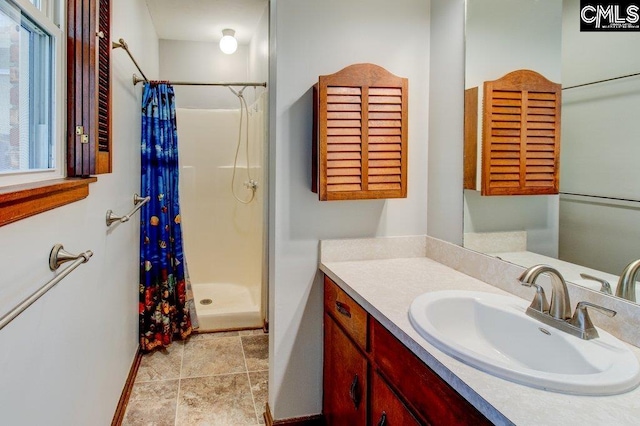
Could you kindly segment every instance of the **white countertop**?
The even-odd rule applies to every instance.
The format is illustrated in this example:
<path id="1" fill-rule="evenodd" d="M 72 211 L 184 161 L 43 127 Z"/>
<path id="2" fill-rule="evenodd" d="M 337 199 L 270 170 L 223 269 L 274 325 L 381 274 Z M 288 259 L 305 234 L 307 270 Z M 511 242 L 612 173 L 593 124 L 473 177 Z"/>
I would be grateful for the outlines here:
<path id="1" fill-rule="evenodd" d="M 576 423 L 583 425 L 640 425 L 640 388 L 620 395 L 598 397 L 569 395 L 541 390 L 514 383 L 480 371 L 453 358 L 431 345 L 414 330 L 409 321 L 408 308 L 415 297 L 426 292 L 454 289 L 480 291 L 510 295 L 506 292 L 426 257 L 409 257 L 389 259 L 338 261 L 326 260 L 320 263 L 320 269 L 332 279 L 451 386 L 495 424 L 538 425 L 563 425 Z M 636 347 L 629 346 L 640 360 L 640 350 Z"/>

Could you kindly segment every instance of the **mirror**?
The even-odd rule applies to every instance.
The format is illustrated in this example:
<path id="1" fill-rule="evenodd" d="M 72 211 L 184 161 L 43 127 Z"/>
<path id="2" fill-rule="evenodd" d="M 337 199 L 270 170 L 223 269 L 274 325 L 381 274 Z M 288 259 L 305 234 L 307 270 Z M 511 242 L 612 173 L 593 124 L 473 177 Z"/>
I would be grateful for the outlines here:
<path id="1" fill-rule="evenodd" d="M 580 275 L 585 274 L 609 281 L 614 293 L 618 279 L 626 265 L 640 257 L 640 182 L 636 165 L 640 156 L 640 127 L 636 125 L 640 108 L 640 56 L 635 54 L 640 38 L 639 32 L 580 32 L 580 0 L 466 0 L 465 89 L 482 86 L 484 81 L 496 80 L 517 69 L 531 69 L 562 85 L 559 195 L 481 196 L 479 191 L 464 189 L 464 247 L 487 253 L 526 267 L 541 263 L 549 264 L 559 269 L 567 280 L 599 291 L 604 289 L 600 282 Z"/>

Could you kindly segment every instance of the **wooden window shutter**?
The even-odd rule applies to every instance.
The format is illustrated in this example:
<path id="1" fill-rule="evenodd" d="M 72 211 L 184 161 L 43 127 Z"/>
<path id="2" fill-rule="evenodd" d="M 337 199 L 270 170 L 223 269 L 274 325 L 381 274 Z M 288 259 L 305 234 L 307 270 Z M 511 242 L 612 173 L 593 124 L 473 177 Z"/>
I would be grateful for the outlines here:
<path id="1" fill-rule="evenodd" d="M 379 66 L 371 64 L 355 64 L 331 75 L 320 76 L 314 98 L 314 139 L 317 143 L 313 154 L 317 154 L 314 165 L 314 191 L 318 192 L 320 200 L 368 199 L 381 198 L 404 198 L 407 192 L 407 154 L 408 80 L 394 75 Z"/>
<path id="2" fill-rule="evenodd" d="M 76 176 L 82 177 L 111 171 L 110 106 L 110 0 L 68 0 L 67 5 L 67 172 L 68 177 Z"/>
<path id="3" fill-rule="evenodd" d="M 519 70 L 510 73 L 497 80 L 484 82 L 483 146 L 482 171 L 482 195 L 526 195 L 557 194 L 559 190 L 560 116 L 561 110 L 561 85 L 552 82 L 536 72 L 528 70 Z"/>

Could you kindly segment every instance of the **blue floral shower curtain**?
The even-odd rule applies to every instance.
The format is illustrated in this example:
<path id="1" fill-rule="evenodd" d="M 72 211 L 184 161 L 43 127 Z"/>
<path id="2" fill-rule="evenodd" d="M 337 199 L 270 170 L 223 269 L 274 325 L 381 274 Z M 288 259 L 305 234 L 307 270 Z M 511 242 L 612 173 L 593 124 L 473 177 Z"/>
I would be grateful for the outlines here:
<path id="1" fill-rule="evenodd" d="M 167 346 L 175 339 L 184 339 L 192 333 L 192 298 L 188 297 L 190 289 L 183 249 L 178 188 L 179 183 L 178 146 L 173 87 L 169 84 L 152 82 L 145 84 L 142 100 L 141 186 L 141 195 L 150 197 L 150 201 L 142 210 L 140 240 L 140 303 L 139 307 L 140 329 L 140 343 L 142 350 L 149 351 L 157 347 Z"/>

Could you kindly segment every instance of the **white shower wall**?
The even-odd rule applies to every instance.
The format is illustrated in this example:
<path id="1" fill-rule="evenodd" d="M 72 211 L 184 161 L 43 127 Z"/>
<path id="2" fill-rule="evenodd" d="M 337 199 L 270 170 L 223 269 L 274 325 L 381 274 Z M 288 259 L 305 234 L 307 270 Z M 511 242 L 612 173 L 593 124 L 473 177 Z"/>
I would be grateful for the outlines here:
<path id="1" fill-rule="evenodd" d="M 249 110 L 249 161 L 251 178 L 259 183 L 255 198 L 250 204 L 239 203 L 233 196 L 231 186 L 234 159 L 237 148 L 240 113 L 239 109 L 227 110 L 177 109 L 177 121 L 181 169 L 180 184 L 180 195 L 185 251 L 191 282 L 194 287 L 195 303 L 202 330 L 254 327 L 262 326 L 261 306 L 263 246 L 264 171 L 263 167 L 265 133 L 264 110 L 265 102 L 262 96 Z M 252 193 L 243 186 L 248 179 L 246 165 L 245 128 L 244 123 L 242 127 L 243 138 L 240 148 L 236 170 L 235 193 L 241 200 L 248 200 Z M 201 305 L 199 298 L 211 298 L 212 305 Z M 229 303 L 230 293 L 236 293 L 239 300 Z"/>

